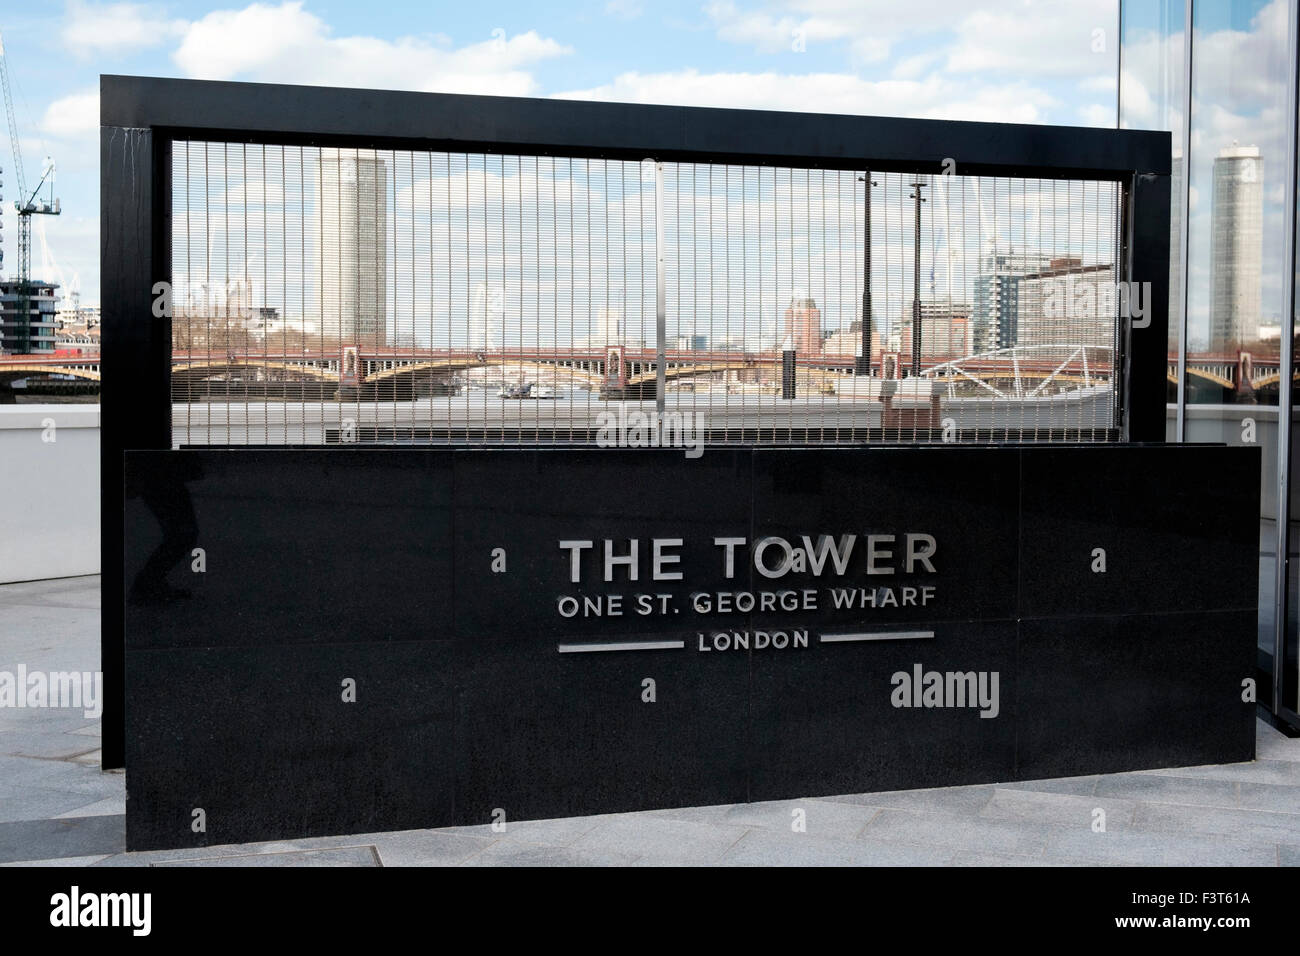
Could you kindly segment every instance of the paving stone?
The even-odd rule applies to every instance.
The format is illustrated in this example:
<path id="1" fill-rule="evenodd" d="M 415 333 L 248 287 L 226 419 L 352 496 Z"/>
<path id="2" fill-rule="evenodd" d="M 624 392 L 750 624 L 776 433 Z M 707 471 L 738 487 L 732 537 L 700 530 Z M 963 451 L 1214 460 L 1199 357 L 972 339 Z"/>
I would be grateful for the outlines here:
<path id="1" fill-rule="evenodd" d="M 636 858 L 647 857 L 658 860 L 711 862 L 720 860 L 724 853 L 746 832 L 744 828 L 666 819 L 648 813 L 607 819 L 570 845 L 577 852 L 601 855 L 628 856 Z"/>
<path id="2" fill-rule="evenodd" d="M 1231 838 L 1235 841 L 1270 844 L 1287 843 L 1300 844 L 1300 804 L 1296 805 L 1294 813 L 1229 808 L 1201 807 L 1161 804 L 1143 804 L 1138 806 L 1134 823 L 1136 829 L 1157 832 L 1218 835 Z"/>
<path id="3" fill-rule="evenodd" d="M 397 866 L 454 865 L 464 862 L 490 845 L 492 841 L 468 835 L 425 830 L 365 835 L 361 838 L 374 845 L 382 866 Z"/>
<path id="4" fill-rule="evenodd" d="M 580 850 L 570 847 L 553 847 L 514 841 L 499 841 L 490 845 L 460 865 L 481 867 L 488 866 L 540 866 L 545 867 L 568 866 L 626 866 L 638 861 L 634 854 L 605 851 Z"/>
<path id="5" fill-rule="evenodd" d="M 559 846 L 568 845 L 592 830 L 603 820 L 611 818 L 607 816 L 587 816 L 544 820 L 507 821 L 503 831 L 493 830 L 491 824 L 439 829 L 433 832 L 470 836 L 489 842 L 505 839 L 531 843 Z"/>
<path id="6" fill-rule="evenodd" d="M 287 867 L 304 866 L 327 867 L 376 867 L 381 865 L 373 846 L 356 846 L 339 848 L 294 850 L 271 853 L 260 853 L 153 862 L 153 867 L 174 867 L 179 866 L 202 867 Z"/>
<path id="7" fill-rule="evenodd" d="M 125 849 L 125 822 L 123 816 L 95 816 L 67 819 L 45 819 L 0 823 L 0 862 L 5 862 L 116 853 Z"/>
<path id="8" fill-rule="evenodd" d="M 100 799 L 125 793 L 125 775 L 118 773 L 103 773 L 98 768 L 69 761 L 32 760 L 40 766 L 29 778 L 31 788 L 83 794 Z"/>
<path id="9" fill-rule="evenodd" d="M 1168 866 L 1188 867 L 1197 866 L 1275 866 L 1278 859 L 1275 846 L 1244 843 L 1223 837 L 1141 832 L 1131 830 L 1097 833 L 1087 830 L 1060 830 L 1049 839 L 1044 855 L 1047 860 L 1114 865 Z"/>
<path id="10" fill-rule="evenodd" d="M 951 862 L 952 866 L 973 867 L 1073 867 L 1081 864 L 1061 861 L 1049 861 L 1040 856 L 1031 856 L 971 850 L 961 850 L 956 853 Z"/>
<path id="11" fill-rule="evenodd" d="M 1098 780 L 1095 793 L 1098 798 L 1116 797 L 1138 801 L 1213 806 L 1236 806 L 1239 798 L 1239 786 L 1235 781 L 1138 773 L 1102 775 Z"/>
<path id="12" fill-rule="evenodd" d="M 992 797 L 996 787 L 990 785 L 886 792 L 824 797 L 818 798 L 832 802 L 850 803 L 863 806 L 921 811 L 943 811 L 978 813 Z"/>
<path id="13" fill-rule="evenodd" d="M 122 794 L 93 802 L 62 814 L 57 815 L 55 819 L 88 816 L 115 815 L 125 815 L 125 795 Z"/>
<path id="14" fill-rule="evenodd" d="M 728 826 L 754 827 L 792 833 L 796 817 L 794 811 L 802 811 L 801 821 L 807 835 L 824 838 L 849 840 L 855 838 L 881 809 L 820 799 L 797 799 L 793 800 L 652 811 L 653 815 L 667 818 Z"/>
<path id="15" fill-rule="evenodd" d="M 12 788 L 0 788 L 0 825 L 17 822 L 50 820 L 60 815 L 87 805 L 89 801 L 86 795 L 73 792 L 28 788 L 20 792 L 13 798 L 7 798 L 6 794 L 15 793 Z"/>
<path id="16" fill-rule="evenodd" d="M 100 579 L 98 575 L 5 584 L 0 587 L 0 605 L 34 604 L 38 605 L 75 603 L 79 606 L 100 607 Z"/>
<path id="17" fill-rule="evenodd" d="M 786 833 L 774 830 L 753 829 L 727 851 L 721 861 L 725 865 L 748 866 L 936 866 L 948 864 L 953 856 L 952 850 L 862 839 L 852 841 L 823 839 L 806 834 Z"/>
<path id="18" fill-rule="evenodd" d="M 104 855 L 92 855 L 90 856 L 60 858 L 41 860 L 34 860 L 0 863 L 0 868 L 64 867 L 79 867 L 92 865 L 106 858 Z"/>
<path id="19" fill-rule="evenodd" d="M 1300 786 L 1300 761 L 1267 759 L 1261 759 L 1251 763 L 1202 766 L 1153 771 L 1155 775 L 1215 780 L 1228 780 L 1238 782 L 1250 782 Z"/>
<path id="20" fill-rule="evenodd" d="M 1099 776 L 1094 774 L 1084 776 L 1027 781 L 1013 781 L 995 784 L 998 789 L 1007 790 L 1019 790 L 1046 793 L 1060 793 L 1086 796 L 1094 793 Z"/>
<path id="21" fill-rule="evenodd" d="M 1292 761 L 1300 761 L 1300 738 L 1288 738 L 1272 728 L 1260 722 L 1261 726 L 1266 727 L 1269 732 L 1267 736 L 1261 733 L 1257 740 L 1256 759 Z"/>
<path id="22" fill-rule="evenodd" d="M 1280 845 L 1278 848 L 1278 865 L 1281 866 L 1293 867 L 1300 866 L 1300 845 Z"/>
<path id="23" fill-rule="evenodd" d="M 1131 827 L 1136 802 L 1116 797 L 1103 798 L 1066 793 L 1012 790 L 999 788 L 979 815 L 984 819 L 1054 825 L 1064 827 L 1092 827 L 1097 809 L 1105 811 L 1105 824 L 1108 829 Z"/>
<path id="24" fill-rule="evenodd" d="M 1042 824 L 1023 822 L 1010 823 L 984 819 L 975 815 L 940 812 L 916 812 L 904 810 L 883 810 L 865 828 L 857 839 L 884 842 L 904 843 L 948 848 L 951 853 L 959 849 L 988 850 L 1026 855 L 1040 854 L 1054 828 Z"/>
<path id="25" fill-rule="evenodd" d="M 46 732 L 12 733 L 0 735 L 0 754 L 18 757 L 31 757 L 40 759 L 57 760 L 70 759 L 100 750 L 99 744 L 93 740 L 59 731 Z"/>

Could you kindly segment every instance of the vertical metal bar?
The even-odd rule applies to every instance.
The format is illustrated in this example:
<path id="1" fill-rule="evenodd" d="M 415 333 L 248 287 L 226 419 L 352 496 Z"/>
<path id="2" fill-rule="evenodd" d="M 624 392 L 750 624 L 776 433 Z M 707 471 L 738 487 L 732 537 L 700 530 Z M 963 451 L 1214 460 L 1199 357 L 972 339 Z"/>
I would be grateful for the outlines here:
<path id="1" fill-rule="evenodd" d="M 1290 555 L 1289 536 L 1290 461 L 1296 297 L 1296 184 L 1300 166 L 1297 162 L 1297 110 L 1300 106 L 1300 79 L 1297 75 L 1297 53 L 1300 49 L 1300 18 L 1294 5 L 1289 5 L 1288 42 L 1288 107 L 1286 111 L 1286 174 L 1284 188 L 1284 206 L 1291 225 L 1284 233 L 1283 262 L 1283 328 L 1290 331 L 1280 337 L 1277 460 L 1277 555 L 1275 563 L 1274 648 L 1272 683 L 1272 712 L 1277 715 L 1280 711 L 1285 683 L 1283 678 L 1290 599 L 1288 592 Z"/>
<path id="2" fill-rule="evenodd" d="M 661 423 L 665 407 L 666 375 L 665 360 L 666 314 L 664 240 L 663 163 L 655 160 L 655 203 L 656 217 L 655 230 L 656 252 L 656 409 Z"/>
<path id="3" fill-rule="evenodd" d="M 1149 303 L 1141 326 L 1130 320 L 1125 323 L 1127 346 L 1124 358 L 1122 382 L 1125 390 L 1123 433 L 1125 441 L 1160 443 L 1166 441 L 1167 419 L 1168 302 L 1170 245 L 1169 228 L 1170 184 L 1166 176 L 1139 171 L 1126 182 L 1125 247 L 1126 279 L 1150 285 Z"/>
<path id="4" fill-rule="evenodd" d="M 1120 130 L 1122 121 L 1122 75 L 1123 48 L 1124 0 L 1118 0 L 1116 7 L 1116 90 L 1116 116 L 1115 128 Z M 1160 82 L 1163 86 L 1164 76 L 1162 71 L 1160 78 Z M 1189 4 L 1190 0 L 1186 0 Z"/>
<path id="5" fill-rule="evenodd" d="M 862 304 L 860 325 L 861 333 L 861 348 L 856 370 L 859 375 L 870 376 L 871 362 L 872 314 L 871 283 L 872 255 L 871 206 L 872 195 L 871 190 L 874 184 L 869 169 L 864 171 L 864 216 Z"/>
<path id="6" fill-rule="evenodd" d="M 911 374 L 914 378 L 920 376 L 922 335 L 922 324 L 920 294 L 920 265 L 921 205 L 924 201 L 921 191 L 923 184 L 919 178 L 913 183 L 914 215 L 914 252 L 912 322 L 912 357 Z"/>
<path id="7" fill-rule="evenodd" d="M 1185 0 L 1183 67 L 1182 128 L 1180 132 L 1181 170 L 1178 197 L 1172 197 L 1180 209 L 1179 259 L 1179 287 L 1170 290 L 1170 297 L 1176 297 L 1179 319 L 1178 334 L 1179 338 L 1176 395 L 1176 442 L 1186 442 L 1186 395 L 1185 386 L 1187 359 L 1187 301 L 1189 253 L 1189 236 L 1190 130 L 1192 106 L 1193 42 L 1193 0 Z"/>

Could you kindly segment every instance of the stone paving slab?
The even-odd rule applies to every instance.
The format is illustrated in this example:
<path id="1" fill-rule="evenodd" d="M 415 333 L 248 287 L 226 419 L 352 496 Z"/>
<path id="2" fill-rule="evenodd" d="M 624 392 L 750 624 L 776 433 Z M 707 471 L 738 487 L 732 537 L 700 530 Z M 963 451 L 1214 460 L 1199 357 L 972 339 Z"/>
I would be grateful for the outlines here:
<path id="1" fill-rule="evenodd" d="M 81 856 L 119 852 L 125 848 L 125 825 L 123 816 L 91 816 L 65 819 L 38 819 L 0 823 L 0 862 L 12 862 L 35 859 Z"/>
<path id="2" fill-rule="evenodd" d="M 382 865 L 373 846 L 356 846 L 332 848 L 292 850 L 273 853 L 234 855 L 155 862 L 152 866 L 159 867 L 189 866 L 202 867 L 284 867 L 307 866 L 340 867 L 377 867 Z"/>

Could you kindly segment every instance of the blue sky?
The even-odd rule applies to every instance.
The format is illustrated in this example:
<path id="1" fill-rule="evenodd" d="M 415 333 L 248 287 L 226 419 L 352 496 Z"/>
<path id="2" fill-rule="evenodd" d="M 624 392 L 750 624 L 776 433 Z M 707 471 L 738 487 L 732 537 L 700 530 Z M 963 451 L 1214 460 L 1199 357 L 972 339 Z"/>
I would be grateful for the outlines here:
<path id="1" fill-rule="evenodd" d="M 84 304 L 98 302 L 98 212 L 97 75 L 115 73 L 728 106 L 1114 126 L 1117 30 L 1114 0 L 893 3 L 846 0 L 655 2 L 651 0 L 583 0 L 565 3 L 293 2 L 70 3 L 38 5 L 3 0 L 0 15 L 28 177 L 34 180 L 47 153 L 57 161 L 57 189 L 65 214 L 42 222 L 51 259 L 34 249 L 34 271 L 79 286 Z M 1 155 L 6 205 L 18 192 L 7 149 Z M 5 214 L 6 269 L 16 263 L 14 216 Z"/>
<path id="2" fill-rule="evenodd" d="M 38 245 L 32 256 L 37 273 L 80 287 L 84 303 L 98 302 L 98 75 L 113 73 L 819 111 L 1102 126 L 1116 125 L 1117 0 L 933 0 L 911 4 L 873 0 L 582 0 L 558 3 L 296 2 L 52 3 L 43 5 L 0 0 L 0 14 L 28 177 L 35 178 L 46 153 L 56 158 L 63 216 L 43 222 L 50 257 Z M 1269 25 L 1264 2 L 1202 4 L 1201 27 L 1238 53 L 1215 95 L 1234 101 L 1205 109 L 1208 142 L 1270 128 L 1268 96 L 1237 110 Z M 1172 40 L 1154 33 L 1159 2 L 1127 4 L 1131 37 L 1153 36 L 1151 50 Z M 1166 125 L 1169 112 L 1135 98 L 1127 119 L 1134 125 Z M 14 216 L 5 214 L 6 269 L 16 264 Z M 6 206 L 17 191 L 7 149 L 1 153 Z M 1159 58 L 1144 52 L 1132 75 L 1139 90 Z"/>

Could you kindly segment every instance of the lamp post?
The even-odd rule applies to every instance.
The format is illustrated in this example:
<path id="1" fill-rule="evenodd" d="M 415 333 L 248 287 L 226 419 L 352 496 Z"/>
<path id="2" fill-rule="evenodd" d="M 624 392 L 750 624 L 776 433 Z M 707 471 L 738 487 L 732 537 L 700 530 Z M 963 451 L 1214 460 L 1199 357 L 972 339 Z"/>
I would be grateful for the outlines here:
<path id="1" fill-rule="evenodd" d="M 922 318 L 919 293 L 920 285 L 920 243 L 921 221 L 921 204 L 926 201 L 921 195 L 921 191 L 925 184 L 919 180 L 911 184 L 914 190 L 910 197 L 915 200 L 914 257 L 914 294 L 912 310 L 912 356 L 911 375 L 919 378 L 921 367 Z"/>
<path id="2" fill-rule="evenodd" d="M 878 182 L 871 180 L 869 170 L 865 175 L 857 178 L 865 183 L 864 212 L 863 287 L 861 319 L 861 348 L 856 364 L 855 373 L 859 375 L 870 376 L 871 368 L 871 342 L 873 327 L 871 289 L 871 256 L 872 244 L 871 221 L 871 189 Z"/>

